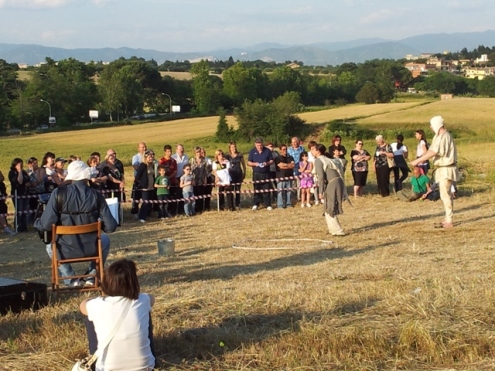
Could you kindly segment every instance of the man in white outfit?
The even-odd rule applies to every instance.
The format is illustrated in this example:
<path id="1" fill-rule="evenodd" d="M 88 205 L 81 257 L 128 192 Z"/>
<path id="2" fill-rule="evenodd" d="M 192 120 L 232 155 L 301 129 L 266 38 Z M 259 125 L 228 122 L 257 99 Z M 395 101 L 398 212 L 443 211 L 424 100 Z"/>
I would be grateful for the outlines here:
<path id="1" fill-rule="evenodd" d="M 451 192 L 452 183 L 460 180 L 460 175 L 457 166 L 457 151 L 451 134 L 444 128 L 444 119 L 440 116 L 435 116 L 430 121 L 430 127 L 435 134 L 431 144 L 427 152 L 420 157 L 411 162 L 411 166 L 415 166 L 433 157 L 433 164 L 436 169 L 435 174 L 435 180 L 438 185 L 440 193 L 440 197 L 444 205 L 445 213 L 445 218 L 441 225 L 442 228 L 453 228 L 453 198 Z"/>

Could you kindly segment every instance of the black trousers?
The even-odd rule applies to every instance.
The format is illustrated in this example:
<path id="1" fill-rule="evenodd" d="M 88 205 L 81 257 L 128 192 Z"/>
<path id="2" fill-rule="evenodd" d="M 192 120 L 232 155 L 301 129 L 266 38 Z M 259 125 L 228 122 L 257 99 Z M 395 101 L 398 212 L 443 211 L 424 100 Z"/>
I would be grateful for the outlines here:
<path id="1" fill-rule="evenodd" d="M 394 184 L 395 190 L 396 192 L 400 190 L 402 190 L 402 184 L 404 180 L 408 178 L 409 169 L 406 167 L 397 167 L 397 166 L 393 168 L 394 176 Z M 402 176 L 399 176 L 400 172 L 402 172 Z"/>
<path id="2" fill-rule="evenodd" d="M 382 197 L 386 197 L 390 195 L 390 188 L 389 190 L 390 182 L 390 168 L 387 166 L 383 166 L 379 167 L 376 167 L 376 173 L 378 190 Z"/>
<path id="3" fill-rule="evenodd" d="M 265 192 L 259 193 L 254 193 L 253 200 L 253 206 L 259 206 L 262 201 L 265 205 L 267 207 L 271 206 L 271 192 L 268 191 L 272 188 L 270 180 L 266 182 L 258 183 L 254 183 L 254 190 L 257 191 L 261 190 Z M 266 180 L 270 179 L 270 173 L 253 173 L 253 181 Z"/>
<path id="4" fill-rule="evenodd" d="M 218 188 L 219 206 L 220 210 L 225 210 L 225 199 L 227 199 L 227 209 L 231 211 L 235 209 L 234 206 L 233 201 L 234 197 L 232 192 L 233 188 L 232 186 L 219 186 Z M 223 193 L 226 192 L 226 194 Z"/>

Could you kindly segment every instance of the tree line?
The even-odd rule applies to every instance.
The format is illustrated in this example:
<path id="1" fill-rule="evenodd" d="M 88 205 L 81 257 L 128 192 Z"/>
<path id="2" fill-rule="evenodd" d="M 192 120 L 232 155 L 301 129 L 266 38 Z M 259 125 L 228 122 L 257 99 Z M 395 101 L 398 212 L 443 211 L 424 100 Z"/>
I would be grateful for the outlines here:
<path id="1" fill-rule="evenodd" d="M 433 73 L 428 77 L 413 78 L 402 60 L 373 60 L 362 63 L 345 63 L 339 66 L 329 68 L 328 73 L 315 73 L 316 68 L 309 68 L 298 61 L 299 68 L 292 68 L 286 64 L 275 65 L 267 62 L 234 62 L 232 58 L 224 62 L 211 62 L 203 60 L 197 63 L 182 62 L 181 66 L 192 74 L 192 80 L 183 80 L 160 74 L 167 62 L 159 66 L 154 60 L 147 61 L 142 58 L 133 57 L 128 59 L 121 58 L 106 65 L 102 63 L 85 63 L 71 58 L 58 61 L 48 58 L 40 67 L 30 70 L 29 80 L 18 79 L 18 66 L 0 59 L 0 124 L 3 129 L 14 128 L 35 128 L 48 122 L 48 107 L 57 120 L 57 126 L 69 126 L 90 121 L 89 110 L 99 110 L 100 121 L 122 121 L 146 112 L 157 113 L 169 113 L 172 104 L 181 106 L 181 111 L 199 115 L 217 114 L 219 108 L 234 113 L 245 122 L 249 116 L 255 117 L 260 113 L 252 109 L 262 110 L 269 106 L 282 114 L 282 121 L 274 125 L 273 135 L 277 136 L 284 131 L 282 122 L 292 120 L 291 116 L 284 116 L 288 111 L 274 107 L 288 107 L 299 110 L 303 107 L 339 105 L 357 102 L 371 103 L 392 101 L 397 92 L 414 85 L 418 90 L 446 93 L 495 96 L 495 77 L 489 76 L 480 81 L 444 72 Z M 251 129 L 242 129 L 243 136 L 252 133 Z M 223 74 L 215 75 L 220 69 Z"/>

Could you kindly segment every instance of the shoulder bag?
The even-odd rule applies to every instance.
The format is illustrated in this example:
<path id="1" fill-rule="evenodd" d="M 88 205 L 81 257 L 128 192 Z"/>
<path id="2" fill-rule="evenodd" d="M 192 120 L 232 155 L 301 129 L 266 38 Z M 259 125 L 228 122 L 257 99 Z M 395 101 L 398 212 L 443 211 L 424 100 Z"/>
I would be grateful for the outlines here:
<path id="1" fill-rule="evenodd" d="M 107 338 L 103 343 L 98 345 L 98 348 L 94 354 L 77 361 L 73 366 L 72 371 L 90 371 L 91 367 L 101 355 L 104 349 L 108 346 L 118 330 L 121 326 L 129 310 L 133 300 L 127 299 L 126 304 L 119 318 L 112 331 Z"/>
<path id="2" fill-rule="evenodd" d="M 386 156 L 389 169 L 390 168 L 392 168 L 396 166 L 395 161 L 393 157 L 390 157 Z"/>

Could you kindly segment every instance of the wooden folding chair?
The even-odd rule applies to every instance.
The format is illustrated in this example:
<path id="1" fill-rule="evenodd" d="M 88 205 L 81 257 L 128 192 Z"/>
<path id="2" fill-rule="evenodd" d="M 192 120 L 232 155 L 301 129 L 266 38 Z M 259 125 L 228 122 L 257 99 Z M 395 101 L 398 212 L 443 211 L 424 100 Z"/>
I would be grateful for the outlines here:
<path id="1" fill-rule="evenodd" d="M 100 290 L 101 281 L 104 275 L 102 246 L 101 241 L 101 221 L 90 224 L 75 226 L 58 226 L 53 223 L 52 228 L 52 292 L 61 291 L 85 291 Z M 90 233 L 97 232 L 96 251 L 94 256 L 75 258 L 60 259 L 56 243 L 56 239 L 57 235 L 74 235 Z M 60 277 L 58 268 L 61 264 L 88 263 L 94 261 L 96 265 L 96 274 L 89 274 Z M 88 286 L 61 286 L 61 281 L 68 279 L 82 279 L 85 278 L 94 278 L 94 285 Z"/>

